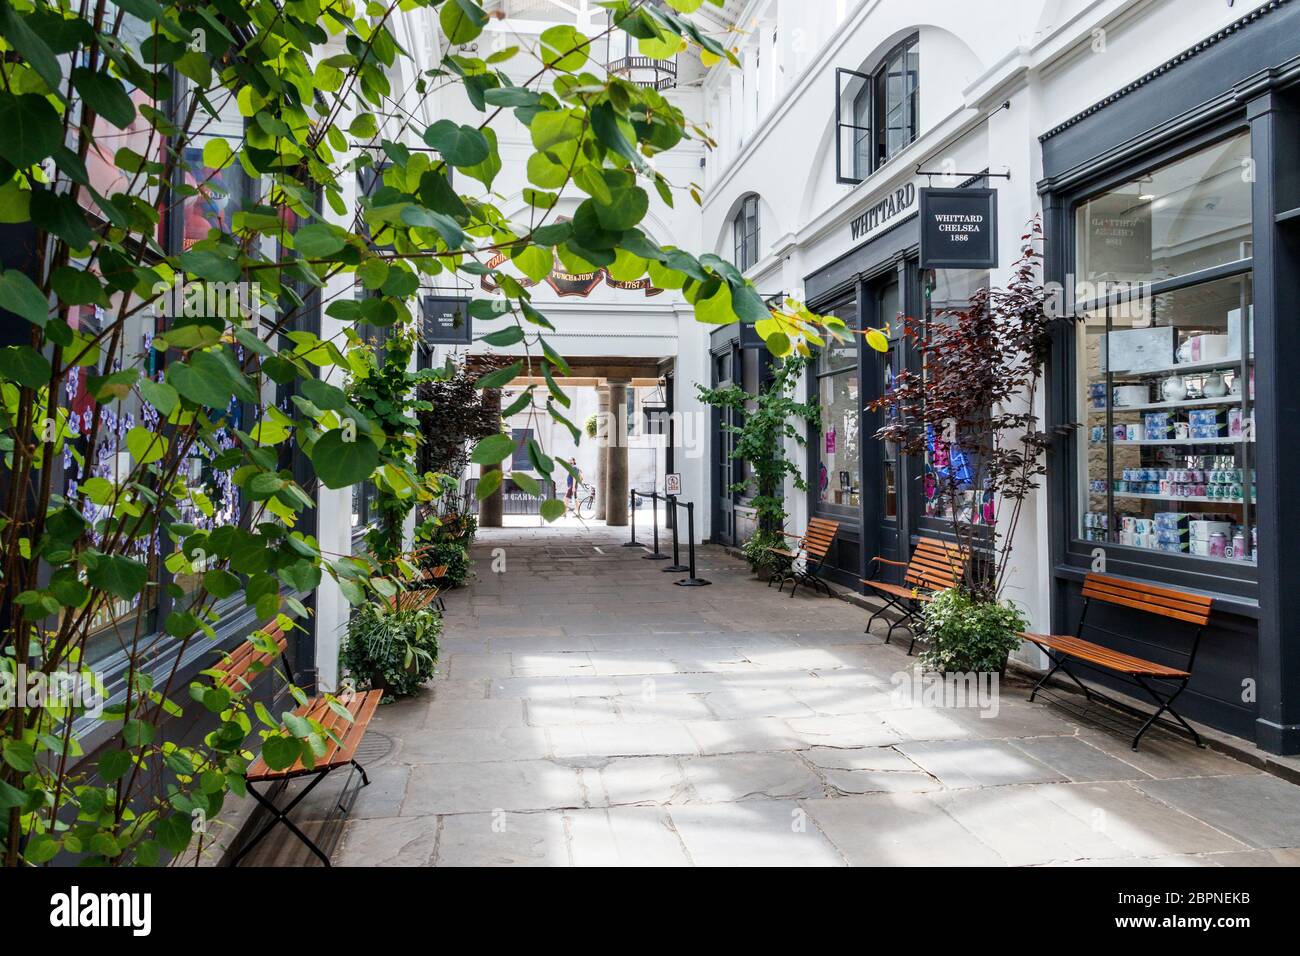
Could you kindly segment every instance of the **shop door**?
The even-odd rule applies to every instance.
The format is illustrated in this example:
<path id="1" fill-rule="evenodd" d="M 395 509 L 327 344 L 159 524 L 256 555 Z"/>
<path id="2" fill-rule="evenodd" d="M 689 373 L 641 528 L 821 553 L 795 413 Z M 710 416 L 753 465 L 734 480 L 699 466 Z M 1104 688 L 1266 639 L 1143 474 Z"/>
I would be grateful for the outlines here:
<path id="1" fill-rule="evenodd" d="M 729 409 L 712 408 L 711 412 L 712 484 L 713 503 L 712 538 L 715 542 L 736 546 L 736 496 L 731 489 L 736 479 L 737 464 L 732 458 L 736 437 L 729 428 L 737 423 L 735 419 L 736 413 Z M 714 388 L 724 388 L 739 380 L 738 350 L 732 343 L 723 351 L 712 353 L 712 376 Z"/>
<path id="2" fill-rule="evenodd" d="M 877 441 L 874 433 L 885 424 L 885 412 L 863 411 L 863 447 L 871 451 L 863 456 L 864 478 L 864 517 L 865 558 L 868 562 L 875 554 L 896 561 L 905 561 L 907 557 L 901 523 L 900 490 L 900 462 L 896 443 Z M 870 313 L 869 324 L 877 328 L 890 327 L 890 348 L 885 354 L 867 348 L 864 353 L 869 364 L 874 358 L 875 368 L 866 374 L 875 381 L 869 398 L 889 394 L 900 369 L 904 350 L 901 325 L 898 315 L 902 307 L 901 286 L 895 273 L 868 288 L 867 304 Z"/>

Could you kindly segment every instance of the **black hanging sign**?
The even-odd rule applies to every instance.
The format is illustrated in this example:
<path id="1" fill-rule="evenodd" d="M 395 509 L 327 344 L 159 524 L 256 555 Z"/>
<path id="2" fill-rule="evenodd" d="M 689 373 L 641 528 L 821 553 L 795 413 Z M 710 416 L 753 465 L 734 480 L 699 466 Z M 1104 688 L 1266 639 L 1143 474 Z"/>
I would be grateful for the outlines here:
<path id="1" fill-rule="evenodd" d="M 921 237 L 920 242 L 920 269 L 988 269 L 997 267 L 997 190 L 990 188 L 922 188 L 920 192 Z"/>
<path id="2" fill-rule="evenodd" d="M 438 344 L 467 345 L 472 343 L 472 319 L 468 310 L 468 300 L 463 298 L 424 296 L 422 300 L 423 324 L 423 339 L 426 344 Z"/>

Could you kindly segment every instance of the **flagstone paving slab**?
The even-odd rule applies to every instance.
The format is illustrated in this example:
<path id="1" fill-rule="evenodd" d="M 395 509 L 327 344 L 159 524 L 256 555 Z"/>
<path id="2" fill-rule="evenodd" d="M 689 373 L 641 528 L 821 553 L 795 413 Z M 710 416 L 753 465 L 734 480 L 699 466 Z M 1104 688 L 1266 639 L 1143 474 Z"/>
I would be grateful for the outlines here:
<path id="1" fill-rule="evenodd" d="M 332 847 L 335 863 L 360 866 L 689 865 L 1122 865 L 1167 866 L 1300 865 L 1300 789 L 1224 755 L 1154 730 L 1135 754 L 1124 737 L 1081 724 L 1051 706 L 1028 702 L 1025 681 L 1004 678 L 996 695 L 949 701 L 917 698 L 916 659 L 900 643 L 883 644 L 883 627 L 864 635 L 867 612 L 857 605 L 801 591 L 793 598 L 755 580 L 741 562 L 710 546 L 698 549 L 698 565 L 711 587 L 678 588 L 636 549 L 620 547 L 627 533 L 600 527 L 482 529 L 469 587 L 448 592 L 439 671 L 418 696 L 382 706 L 373 720 L 370 752 L 360 755 L 371 779 L 342 824 L 324 822 L 343 785 L 342 775 L 321 785 L 296 811 L 305 830 Z M 250 864 L 315 865 L 315 859 L 281 827 L 249 859 Z M 505 555 L 505 574 L 494 573 L 493 549 Z"/>
<path id="2" fill-rule="evenodd" d="M 1216 827 L 1255 848 L 1300 847 L 1300 788 L 1270 775 L 1256 773 L 1248 775 L 1156 780 L 1138 784 L 1140 789 L 1160 801 Z"/>
<path id="3" fill-rule="evenodd" d="M 659 807 L 629 807 L 569 811 L 565 813 L 573 865 L 580 866 L 689 866 L 691 861 L 669 815 Z"/>

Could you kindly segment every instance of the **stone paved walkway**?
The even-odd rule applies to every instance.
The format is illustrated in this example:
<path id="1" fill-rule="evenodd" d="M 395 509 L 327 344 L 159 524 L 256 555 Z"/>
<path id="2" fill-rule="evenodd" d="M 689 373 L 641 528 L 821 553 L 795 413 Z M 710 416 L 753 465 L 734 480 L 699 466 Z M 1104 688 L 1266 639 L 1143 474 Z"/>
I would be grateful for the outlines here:
<path id="1" fill-rule="evenodd" d="M 754 580 L 740 563 L 717 549 L 701 549 L 701 572 L 713 585 L 685 589 L 611 530 L 485 530 L 475 549 L 476 582 L 449 595 L 441 673 L 419 697 L 381 708 L 368 741 L 370 779 L 335 842 L 334 862 L 346 865 L 797 865 L 1300 864 L 1300 789 L 1226 757 L 1153 733 L 1136 755 L 1116 735 L 1070 723 L 1047 705 L 1026 703 L 1024 684 L 1004 680 L 995 717 L 974 708 L 912 706 L 895 691 L 916 660 L 862 630 L 867 614 L 846 602 L 800 593 L 792 599 Z M 311 863 L 297 844 L 281 837 L 256 855 L 261 863 Z M 322 786 L 302 807 L 304 820 L 321 819 L 332 794 Z M 492 573 L 494 549 L 506 571 Z"/>

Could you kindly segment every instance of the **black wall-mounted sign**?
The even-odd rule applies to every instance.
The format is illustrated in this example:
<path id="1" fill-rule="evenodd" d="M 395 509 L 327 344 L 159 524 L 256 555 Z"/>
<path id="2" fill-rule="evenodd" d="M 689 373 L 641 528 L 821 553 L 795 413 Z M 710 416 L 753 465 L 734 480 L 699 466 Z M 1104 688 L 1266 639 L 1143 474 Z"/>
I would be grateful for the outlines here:
<path id="1" fill-rule="evenodd" d="M 920 269 L 990 269 L 998 266 L 997 233 L 997 190 L 990 188 L 922 188 L 920 192 Z"/>
<path id="2" fill-rule="evenodd" d="M 472 319 L 468 310 L 469 299 L 459 298 L 424 296 L 421 301 L 423 317 L 423 339 L 426 344 L 438 344 L 467 345 L 472 343 Z"/>
<path id="3" fill-rule="evenodd" d="M 766 343 L 764 339 L 758 334 L 756 325 L 752 323 L 739 322 L 739 333 L 740 347 L 743 349 L 766 349 Z"/>

